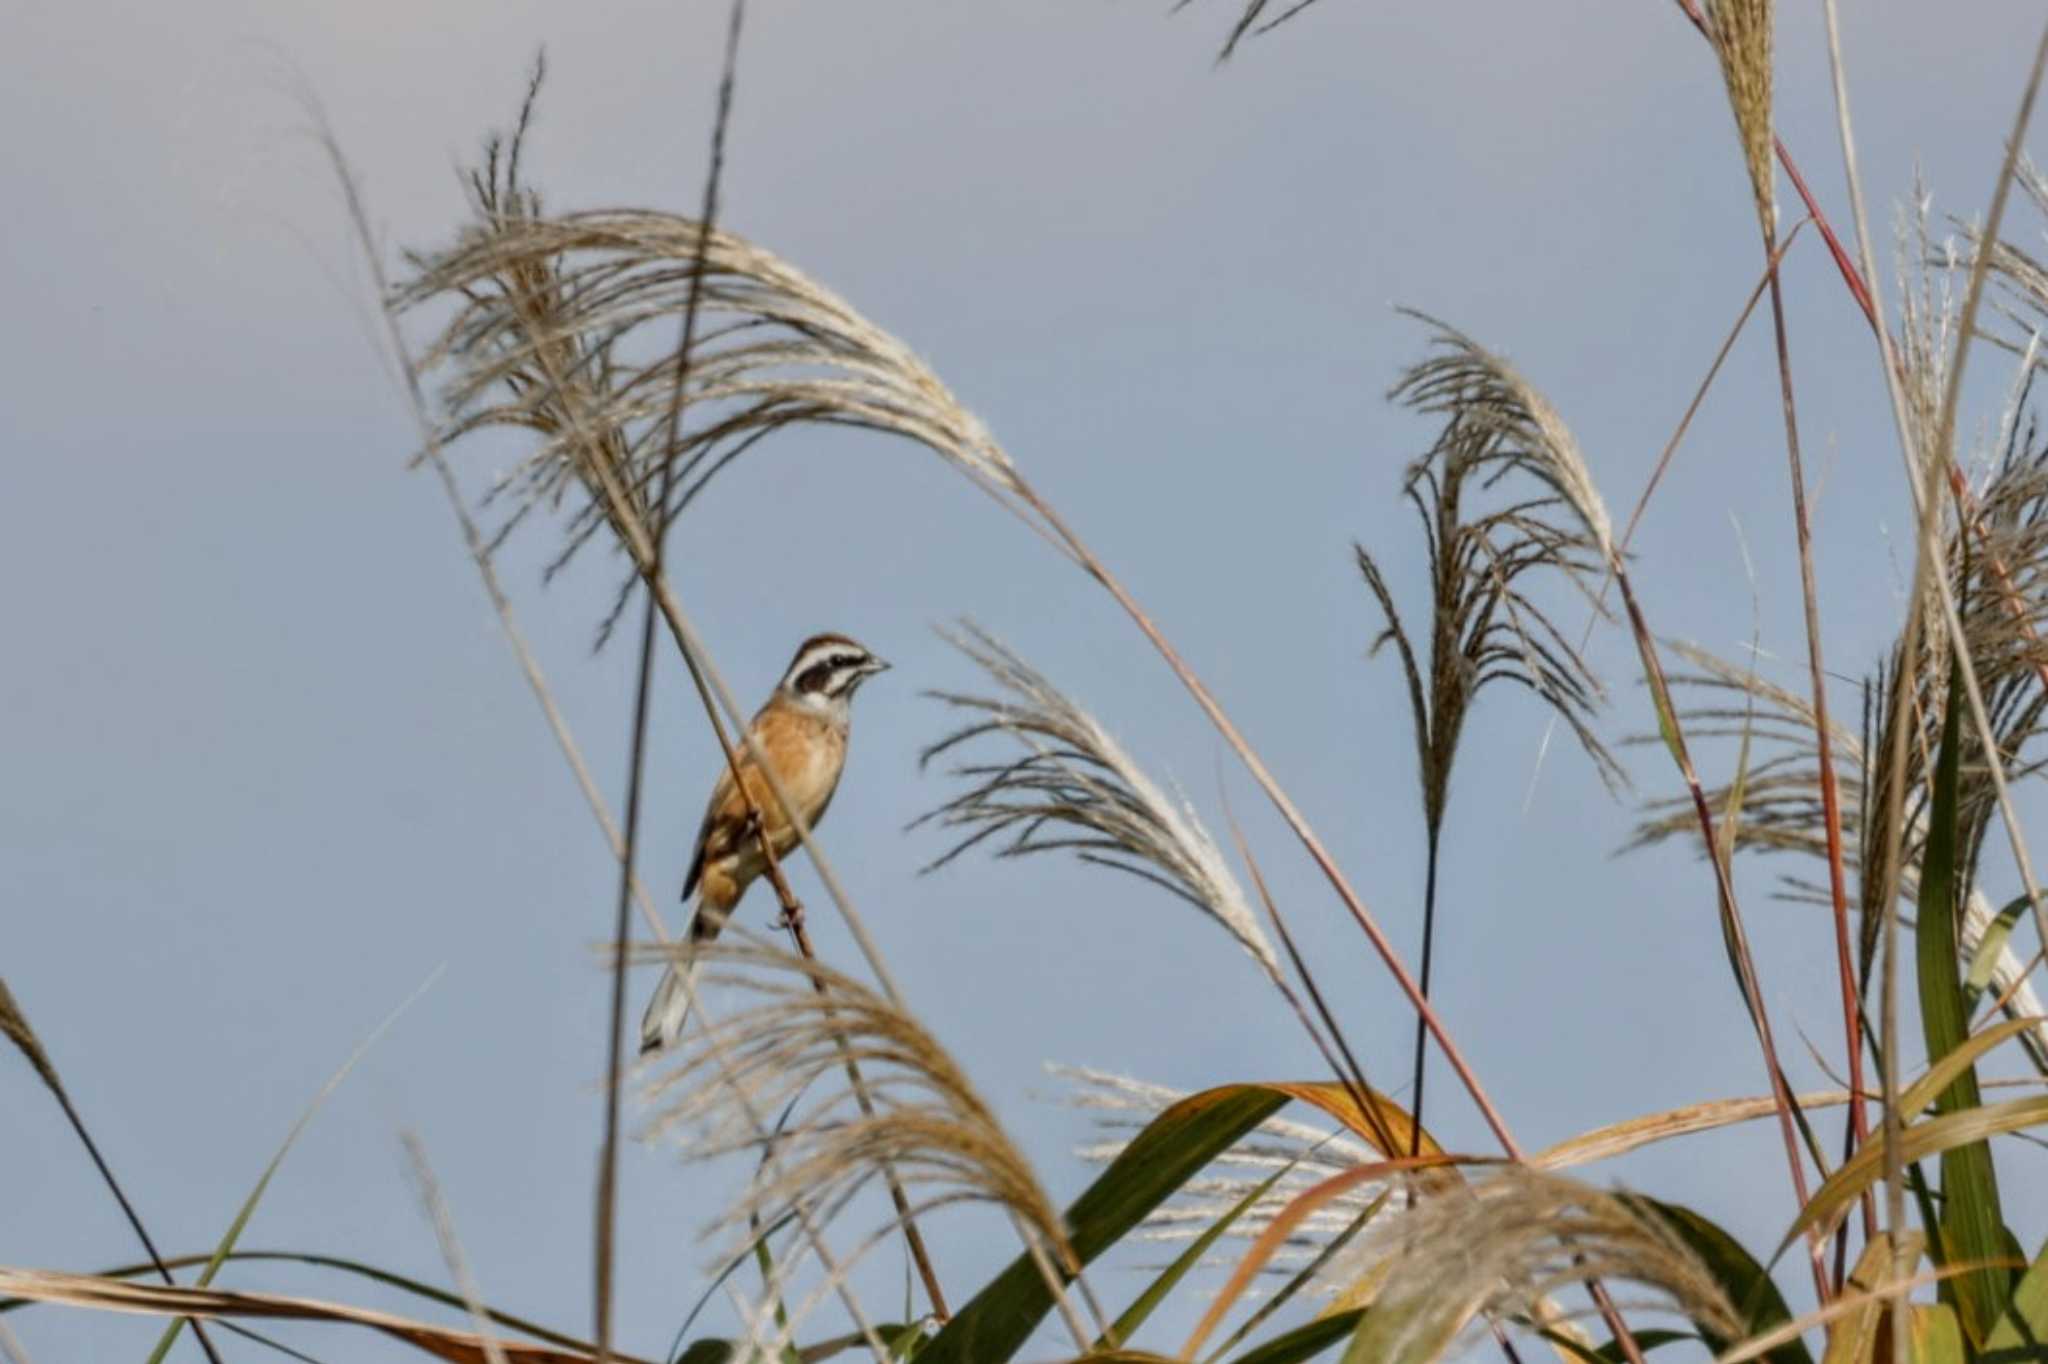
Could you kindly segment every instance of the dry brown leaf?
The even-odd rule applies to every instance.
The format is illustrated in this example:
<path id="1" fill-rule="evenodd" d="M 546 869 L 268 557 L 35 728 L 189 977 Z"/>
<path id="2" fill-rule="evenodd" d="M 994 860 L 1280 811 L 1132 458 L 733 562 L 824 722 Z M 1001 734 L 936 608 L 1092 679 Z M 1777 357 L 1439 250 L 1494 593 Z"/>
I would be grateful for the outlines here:
<path id="1" fill-rule="evenodd" d="M 329 1321 L 369 1327 L 454 1364 L 484 1364 L 488 1356 L 482 1336 L 363 1308 L 283 1295 L 138 1284 L 90 1275 L 0 1267 L 0 1295 L 103 1311 L 205 1318 L 257 1318 Z M 495 1344 L 508 1364 L 586 1364 L 595 1354 L 498 1340 Z M 613 1351 L 611 1358 L 621 1364 L 648 1363 Z"/>

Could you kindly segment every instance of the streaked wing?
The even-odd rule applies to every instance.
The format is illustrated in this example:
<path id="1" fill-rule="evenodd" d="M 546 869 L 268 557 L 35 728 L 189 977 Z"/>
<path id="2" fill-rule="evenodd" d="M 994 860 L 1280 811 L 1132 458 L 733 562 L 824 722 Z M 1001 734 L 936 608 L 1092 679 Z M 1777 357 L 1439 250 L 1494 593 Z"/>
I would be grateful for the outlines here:
<path id="1" fill-rule="evenodd" d="M 731 851 L 732 820 L 721 821 L 722 808 L 732 802 L 735 792 L 731 768 L 727 765 L 722 767 L 707 804 L 681 894 L 682 902 L 689 902 L 698 885 L 708 854 L 712 857 L 723 857 Z M 742 755 L 741 764 L 743 768 L 751 766 L 750 759 Z M 709 847 L 714 841 L 720 845 L 716 849 Z"/>

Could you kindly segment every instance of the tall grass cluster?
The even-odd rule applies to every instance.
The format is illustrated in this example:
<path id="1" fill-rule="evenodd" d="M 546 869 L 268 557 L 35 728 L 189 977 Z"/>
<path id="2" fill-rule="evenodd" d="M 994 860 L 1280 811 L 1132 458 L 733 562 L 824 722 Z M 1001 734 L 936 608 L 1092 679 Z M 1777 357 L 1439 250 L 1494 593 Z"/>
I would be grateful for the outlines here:
<path id="1" fill-rule="evenodd" d="M 437 478 L 519 663 L 618 863 L 611 1022 L 592 1265 L 597 1311 L 588 1335 L 546 1328 L 477 1299 L 447 1226 L 448 1288 L 331 1257 L 306 1258 L 467 1312 L 467 1326 L 216 1286 L 264 1184 L 194 1279 L 128 1214 L 148 1261 L 96 1275 L 0 1267 L 1 1314 L 44 1302 L 165 1317 L 159 1360 L 188 1324 L 211 1359 L 273 1346 L 265 1319 L 347 1321 L 446 1360 L 646 1360 L 612 1329 L 611 1225 L 618 1144 L 638 1128 L 736 1175 L 711 1229 L 738 1326 L 719 1336 L 687 1324 L 666 1357 L 690 1363 L 849 1357 L 979 1364 L 1016 1359 L 1401 1364 L 1452 1354 L 1639 1361 L 1656 1351 L 1794 1362 L 2048 1360 L 2048 1222 L 2004 1191 L 2000 1168 L 2048 1130 L 2048 1025 L 2036 988 L 2047 913 L 2013 791 L 2037 776 L 2048 715 L 2048 448 L 2033 399 L 2048 278 L 2022 219 L 2048 220 L 2048 180 L 2021 155 L 2048 50 L 2044 31 L 1985 211 L 1944 230 L 1919 209 L 1876 256 L 1832 0 L 1826 6 L 1849 213 L 1828 215 L 1775 130 L 1772 0 L 1677 0 L 1720 74 L 1758 226 L 1758 283 L 1734 328 L 1771 328 L 1785 425 L 1786 525 L 1799 550 L 1805 685 L 1665 637 L 1657 582 L 1635 580 L 1630 537 L 1721 365 L 1718 358 L 1630 513 L 1617 517 L 1564 418 L 1527 373 L 1460 326 L 1404 311 L 1415 357 L 1386 393 L 1435 428 L 1397 485 L 1420 521 L 1424 589 L 1404 600 L 1390 545 L 1355 546 L 1361 601 L 1383 623 L 1373 654 L 1406 694 L 1427 878 L 1419 941 L 1398 941 L 1387 910 L 1345 872 L 1238 725 L 1123 582 L 917 352 L 790 261 L 718 225 L 725 118 L 740 71 L 743 4 L 733 4 L 701 211 L 555 210 L 521 161 L 541 71 L 510 133 L 486 141 L 463 222 L 386 273 L 344 160 L 330 142 L 419 427 L 418 463 Z M 1104 893 L 1175 898 L 1185 933 L 1224 933 L 1244 952 L 1248 991 L 1271 989 L 1326 1065 L 1314 1079 L 1219 1074 L 1194 1094 L 1078 1069 L 1066 1078 L 1111 1129 L 1094 1183 L 1063 1207 L 886 962 L 819 838 L 774 787 L 832 903 L 805 906 L 773 875 L 790 941 L 737 925 L 715 946 L 680 945 L 636 873 L 649 666 L 673 648 L 730 764 L 754 741 L 663 560 L 711 479 L 789 427 L 858 426 L 907 440 L 1000 505 L 1115 602 L 1273 806 L 1294 841 L 1262 848 L 1141 768 L 1102 717 L 979 624 L 946 631 L 986 687 L 934 698 L 958 726 L 922 751 L 952 786 L 925 820 L 953 840 L 936 863 L 1062 856 L 1126 874 Z M 1526 1148 L 1435 1005 L 1438 859 L 1462 840 L 1451 778 L 1481 697 L 1563 730 L 1619 798 L 1641 801 L 1635 846 L 1677 842 L 1700 854 L 1692 899 L 1716 912 L 1764 1097 L 1712 1097 Z M 1874 660 L 1827 658 L 1779 265 L 1800 232 L 1868 321 L 1868 348 L 1834 358 L 1882 376 L 1911 511 L 1911 581 L 1890 647 Z M 554 569 L 591 549 L 622 570 L 598 638 L 639 652 L 629 797 L 616 818 L 552 698 L 493 559 L 512 536 L 546 538 Z M 1797 1094 L 1784 1072 L 1785 1031 L 1768 1007 L 1733 865 L 1768 853 L 1833 926 L 1833 970 L 1802 985 L 1840 1014 L 1838 1034 L 1812 1039 L 1839 1087 Z M 1771 1124 L 1782 1146 L 1783 1236 L 1746 1246 L 1700 1209 L 1603 1180 L 1600 1161 L 1750 1121 Z M 639 969 L 695 955 L 702 995 L 678 1047 L 635 1066 L 621 1043 Z M 1366 937 L 1384 972 L 1341 980 L 1300 951 L 1290 916 L 1333 913 Z M 980 1283 L 926 1245 L 919 1224 L 944 1211 L 1015 1244 L 1011 1263 Z M 0 985 L 0 1029 L 34 1068 L 121 1197 L 32 1022 Z M 1341 1002 L 1383 988 L 1413 1008 L 1413 1046 L 1348 1035 Z M 526 441 L 518 463 L 471 499 L 456 471 L 476 432 L 512 430 Z M 911 1311 L 864 1301 L 857 1268 L 898 1245 L 918 1270 Z M 1328 898 L 1281 909 L 1262 867 L 1298 855 L 1315 864 Z M 1449 1104 L 1475 1105 L 1492 1149 L 1446 1150 L 1430 1120 Z M 2002 411 L 1960 412 L 1970 361 L 2012 368 Z M 820 961 L 803 924 L 822 912 L 844 917 L 860 960 Z M 1596 630 L 1630 640 L 1637 676 L 1602 679 L 1586 651 Z M 1232 22 L 1229 51 L 1307 8 L 1254 0 Z M 1657 776 L 1637 792 L 1615 755 L 1625 743 L 1646 748 Z M 1156 1257 L 1132 1295 L 1097 1266 Z M 1193 1330 L 1169 1337 L 1157 1310 L 1171 1297 Z"/>

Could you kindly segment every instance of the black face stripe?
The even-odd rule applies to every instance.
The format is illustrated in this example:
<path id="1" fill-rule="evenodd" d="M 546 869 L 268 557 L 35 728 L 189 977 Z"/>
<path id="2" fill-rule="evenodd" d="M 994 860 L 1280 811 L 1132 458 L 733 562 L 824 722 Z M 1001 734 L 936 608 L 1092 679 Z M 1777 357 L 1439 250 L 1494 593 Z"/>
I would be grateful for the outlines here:
<path id="1" fill-rule="evenodd" d="M 846 691 L 865 675 L 864 670 L 872 660 L 869 654 L 839 648 L 822 658 L 803 664 L 791 683 L 792 689 L 800 693 L 838 695 Z"/>

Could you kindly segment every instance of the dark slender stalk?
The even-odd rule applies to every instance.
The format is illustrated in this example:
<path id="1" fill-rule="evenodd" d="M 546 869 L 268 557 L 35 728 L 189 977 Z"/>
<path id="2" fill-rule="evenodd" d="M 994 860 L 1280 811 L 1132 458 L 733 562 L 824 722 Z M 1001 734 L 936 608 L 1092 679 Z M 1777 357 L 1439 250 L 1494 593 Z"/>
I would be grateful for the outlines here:
<path id="1" fill-rule="evenodd" d="M 165 1284 L 176 1286 L 139 1216 L 116 1179 L 72 1101 L 53 1061 L 3 978 L 0 978 L 0 1035 L 14 1044 L 52 1094 Z M 217 1353 L 202 1331 L 197 1318 L 186 1318 L 212 1364 L 222 1364 Z"/>
<path id="2" fill-rule="evenodd" d="M 666 538 L 664 519 L 673 483 L 675 459 L 664 456 L 658 497 L 653 506 L 653 541 L 640 638 L 625 813 L 624 843 L 614 921 L 614 960 L 609 1004 L 603 1141 L 596 1198 L 594 1273 L 595 1318 L 594 1341 L 597 1364 L 604 1364 L 610 1356 L 621 1078 L 625 1059 L 625 1004 L 631 905 L 645 768 L 645 744 L 652 676 L 656 605 L 652 582 L 661 578 Z M 734 0 L 729 17 L 696 252 L 682 324 L 675 385 L 669 412 L 669 452 L 674 448 L 698 317 L 706 253 L 716 217 L 726 134 L 730 119 L 744 0 Z"/>
<path id="3" fill-rule="evenodd" d="M 716 219 L 726 130 L 729 122 L 744 0 L 734 0 L 728 24 L 724 67 L 696 251 L 683 322 L 676 377 L 667 416 L 667 451 L 673 451 L 678 443 L 686 380 L 694 341 L 706 252 Z M 725 729 L 696 658 L 686 646 L 679 648 L 722 751 L 735 787 L 746 803 L 766 865 L 767 874 L 782 906 L 783 919 L 804 958 L 817 960 L 805 924 L 803 908 L 785 879 L 770 840 L 765 819 L 742 777 L 737 749 Z M 905 1191 L 893 1169 L 884 1164 L 884 1174 L 905 1238 L 931 1303 L 934 1317 L 943 1322 L 951 1315 Z M 652 512 L 656 527 L 643 628 L 643 651 L 650 646 L 657 600 L 653 585 L 662 579 L 662 558 L 674 465 L 674 458 L 664 456 L 660 492 Z M 843 1036 L 839 1038 L 851 1086 L 864 1115 L 873 1113 L 872 1102 Z M 620 975 L 624 974 L 625 923 L 619 922 Z M 813 975 L 813 987 L 822 995 L 827 990 L 822 980 Z"/>
<path id="4" fill-rule="evenodd" d="M 1424 998 L 1429 998 L 1433 960 L 1433 935 L 1437 893 L 1440 839 L 1440 826 L 1433 820 L 1426 831 L 1426 867 L 1423 936 L 1418 985 Z M 1419 1013 L 1413 1038 L 1412 1101 L 1413 1128 L 1408 1156 L 1419 1156 L 1423 1122 L 1428 1032 Z"/>
<path id="5" fill-rule="evenodd" d="M 165 1284 L 171 1286 L 177 1285 L 137 1212 L 118 1182 L 64 1089 L 56 1086 L 52 1092 L 96 1168 L 149 1257 L 151 1263 Z M 188 1324 L 212 1364 L 223 1364 L 198 1318 L 186 1318 Z"/>
<path id="6" fill-rule="evenodd" d="M 1296 944 L 1225 796 L 1223 802 L 1235 844 L 1285 952 L 1308 992 L 1323 1023 L 1329 1031 L 1343 1062 L 1332 1050 L 1332 1045 L 1312 1023 L 1297 995 L 1281 978 L 1274 981 L 1328 1064 L 1357 1105 L 1381 1152 L 1389 1158 L 1399 1154 L 1365 1077 Z"/>

